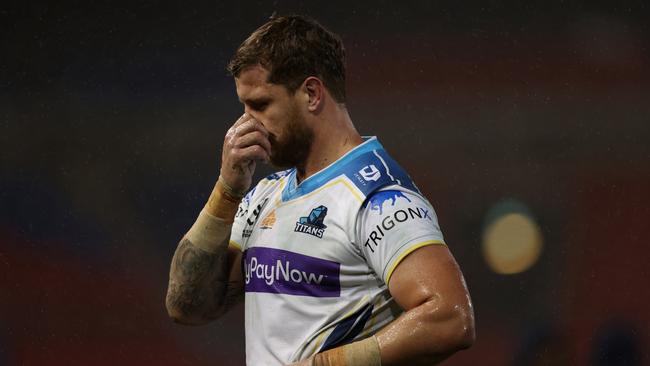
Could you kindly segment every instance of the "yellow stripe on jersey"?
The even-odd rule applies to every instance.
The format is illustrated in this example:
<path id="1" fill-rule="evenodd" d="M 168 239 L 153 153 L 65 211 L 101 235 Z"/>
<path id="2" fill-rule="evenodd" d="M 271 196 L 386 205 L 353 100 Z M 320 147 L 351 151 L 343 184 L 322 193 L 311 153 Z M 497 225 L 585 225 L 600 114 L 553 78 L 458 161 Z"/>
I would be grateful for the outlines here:
<path id="1" fill-rule="evenodd" d="M 326 336 L 330 336 L 329 335 L 333 329 L 328 332 L 321 332 L 313 344 L 311 348 L 312 348 L 309 352 L 310 355 L 315 355 L 322 346 L 325 340 Z"/>
<path id="2" fill-rule="evenodd" d="M 279 193 L 276 198 L 274 203 L 276 207 L 279 206 L 282 200 L 282 193 L 287 183 L 287 181 L 286 177 L 282 177 L 280 182 Z"/>
<path id="3" fill-rule="evenodd" d="M 307 198 L 319 192 L 324 189 L 331 187 L 337 184 L 343 184 L 352 194 L 359 202 L 363 202 L 363 200 L 357 191 L 355 187 L 353 187 L 344 177 L 340 177 L 336 179 L 331 181 L 327 184 L 309 193 L 296 198 L 290 200 L 281 204 L 280 206 L 289 204 L 294 203 Z"/>
<path id="4" fill-rule="evenodd" d="M 363 202 L 364 201 L 358 193 L 356 187 L 352 186 L 347 180 L 343 178 L 339 178 L 342 184 L 344 184 L 350 191 L 353 195 L 359 202 Z"/>
<path id="5" fill-rule="evenodd" d="M 393 272 L 397 266 L 407 255 L 420 248 L 425 246 L 432 245 L 445 245 L 447 244 L 440 240 L 431 240 L 419 243 L 412 246 L 400 255 L 395 261 L 390 268 L 386 277 L 385 283 L 388 285 Z"/>
<path id="6" fill-rule="evenodd" d="M 365 338 L 370 335 L 374 328 L 379 316 L 382 315 L 382 310 L 380 309 L 380 305 L 381 301 L 385 300 L 384 298 L 378 297 L 373 304 L 373 311 L 370 317 L 362 330 L 356 338 L 361 339 Z"/>

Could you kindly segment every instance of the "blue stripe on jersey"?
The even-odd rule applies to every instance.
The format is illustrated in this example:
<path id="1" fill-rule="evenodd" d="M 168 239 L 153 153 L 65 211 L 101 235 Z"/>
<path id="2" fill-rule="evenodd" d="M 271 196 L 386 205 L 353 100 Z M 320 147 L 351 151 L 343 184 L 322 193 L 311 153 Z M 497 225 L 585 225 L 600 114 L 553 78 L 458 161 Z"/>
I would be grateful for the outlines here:
<path id="1" fill-rule="evenodd" d="M 304 180 L 300 185 L 296 185 L 296 170 L 292 169 L 288 176 L 288 182 L 282 193 L 282 200 L 287 201 L 307 194 L 317 189 L 333 179 L 343 175 L 347 176 L 365 196 L 384 186 L 397 184 L 414 191 L 419 192 L 408 175 L 388 154 L 383 147 L 375 137 L 367 138 L 365 142 L 350 151 L 331 165 Z"/>
<path id="2" fill-rule="evenodd" d="M 268 180 L 278 180 L 281 178 L 290 174 L 293 169 L 288 169 L 286 170 L 275 172 L 269 175 L 264 179 Z"/>
<path id="3" fill-rule="evenodd" d="M 339 323 L 330 334 L 323 344 L 319 351 L 319 353 L 339 346 L 350 342 L 362 331 L 371 315 L 374 307 L 372 304 L 368 304 Z"/>

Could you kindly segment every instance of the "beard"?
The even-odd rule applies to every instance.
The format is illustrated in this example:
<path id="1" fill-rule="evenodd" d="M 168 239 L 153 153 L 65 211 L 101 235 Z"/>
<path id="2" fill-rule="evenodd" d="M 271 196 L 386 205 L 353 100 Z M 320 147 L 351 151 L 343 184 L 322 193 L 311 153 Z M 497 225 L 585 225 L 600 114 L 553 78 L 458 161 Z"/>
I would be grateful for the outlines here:
<path id="1" fill-rule="evenodd" d="M 281 169 L 285 169 L 293 167 L 303 167 L 310 151 L 314 138 L 314 132 L 304 121 L 297 108 L 292 108 L 288 115 L 288 120 L 279 137 L 272 133 L 268 136 L 271 147 L 270 163 L 274 166 Z"/>

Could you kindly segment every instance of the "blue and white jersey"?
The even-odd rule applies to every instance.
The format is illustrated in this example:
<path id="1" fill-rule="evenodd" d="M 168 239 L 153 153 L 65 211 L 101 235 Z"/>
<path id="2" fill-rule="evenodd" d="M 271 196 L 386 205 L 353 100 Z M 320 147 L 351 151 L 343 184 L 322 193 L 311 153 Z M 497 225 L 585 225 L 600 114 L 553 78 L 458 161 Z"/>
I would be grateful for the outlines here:
<path id="1" fill-rule="evenodd" d="M 285 365 L 326 350 L 370 336 L 395 319 L 402 311 L 392 298 L 387 285 L 394 269 L 405 256 L 420 247 L 444 243 L 434 210 L 408 176 L 386 152 L 376 138 L 372 136 L 327 167 L 297 185 L 295 169 L 276 173 L 260 181 L 242 201 L 232 229 L 231 244 L 244 251 L 242 261 L 245 285 L 245 324 L 247 365 Z"/>

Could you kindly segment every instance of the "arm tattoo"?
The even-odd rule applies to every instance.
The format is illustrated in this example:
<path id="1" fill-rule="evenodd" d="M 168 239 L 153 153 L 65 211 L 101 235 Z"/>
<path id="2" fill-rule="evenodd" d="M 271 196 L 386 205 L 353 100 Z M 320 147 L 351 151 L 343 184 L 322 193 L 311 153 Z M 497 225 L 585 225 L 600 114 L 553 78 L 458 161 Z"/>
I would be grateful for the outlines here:
<path id="1" fill-rule="evenodd" d="M 194 246 L 188 238 L 183 238 L 180 242 L 172 261 L 169 286 L 166 300 L 168 308 L 178 310 L 184 317 L 204 319 L 221 315 L 223 305 L 230 302 L 226 295 L 231 290 L 228 285 L 227 253 L 212 254 Z"/>
<path id="2" fill-rule="evenodd" d="M 181 277 L 186 281 L 192 283 L 201 280 L 209 271 L 214 264 L 216 255 L 202 250 L 194 246 L 189 239 L 183 238 L 180 243 L 174 258 L 174 265 L 180 272 Z"/>

